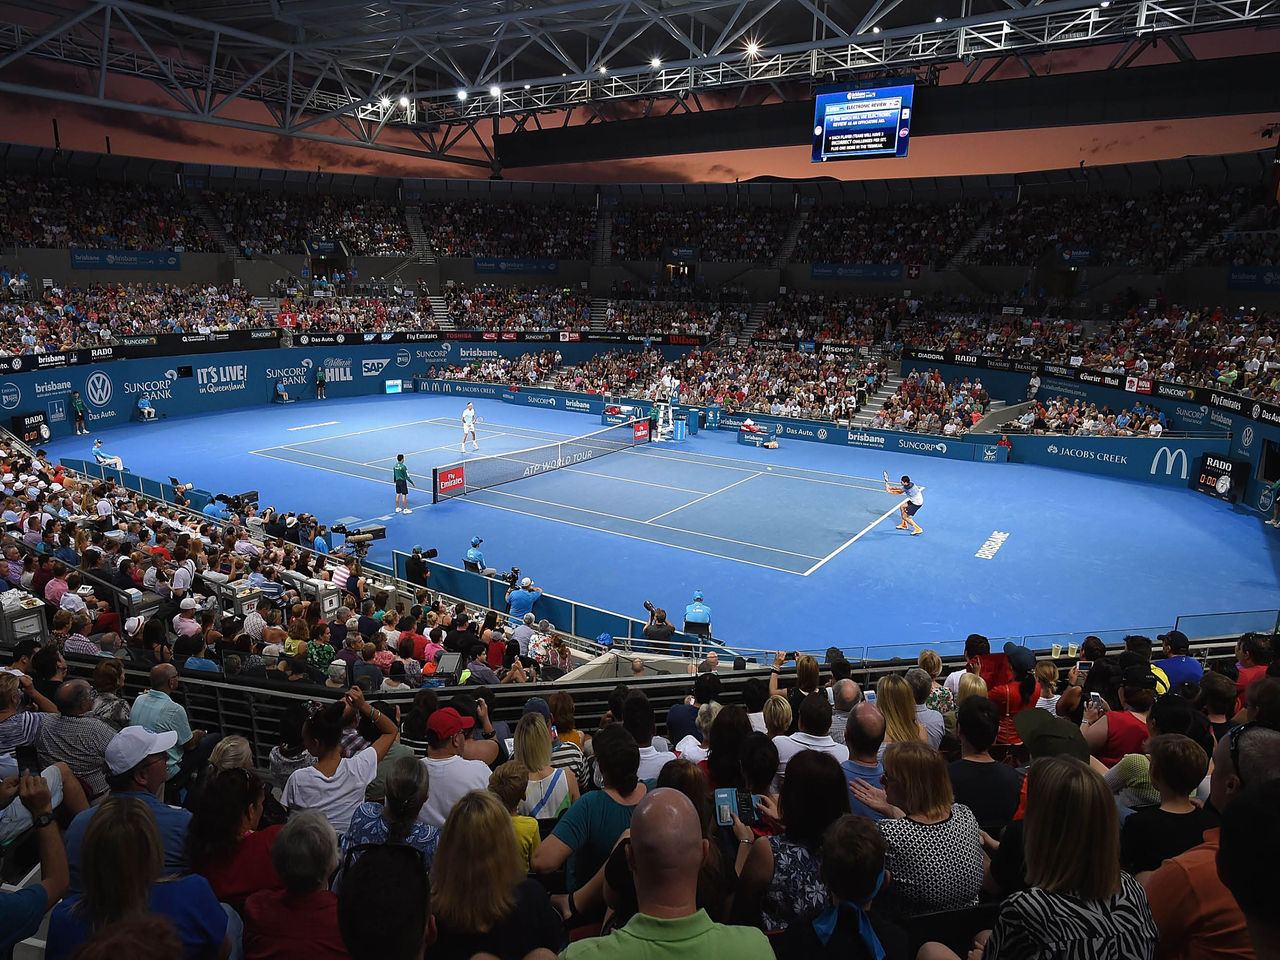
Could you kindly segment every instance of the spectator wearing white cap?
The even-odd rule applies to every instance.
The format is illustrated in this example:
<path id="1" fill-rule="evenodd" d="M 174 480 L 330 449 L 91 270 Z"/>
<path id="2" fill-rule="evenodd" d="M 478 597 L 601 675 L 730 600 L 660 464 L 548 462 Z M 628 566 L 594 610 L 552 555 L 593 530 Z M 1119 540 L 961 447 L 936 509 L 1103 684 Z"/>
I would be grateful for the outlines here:
<path id="1" fill-rule="evenodd" d="M 173 731 L 151 733 L 139 726 L 128 726 L 113 737 L 104 753 L 107 783 L 112 797 L 133 797 L 145 803 L 153 812 L 161 834 L 166 874 L 186 874 L 189 870 L 185 849 L 191 815 L 189 811 L 163 803 L 157 796 L 165 782 L 167 751 L 176 746 L 177 734 Z M 81 847 L 85 831 L 98 808 L 92 807 L 76 816 L 67 829 L 65 839 L 71 872 L 71 892 L 80 890 Z"/>
<path id="2" fill-rule="evenodd" d="M 542 595 L 541 589 L 536 588 L 531 578 L 525 577 L 520 582 L 519 587 L 511 586 L 506 593 L 505 598 L 508 604 L 508 614 L 513 624 L 518 624 L 522 622 L 525 614 L 531 612 L 534 605 Z"/>
<path id="3" fill-rule="evenodd" d="M 188 637 L 197 635 L 200 631 L 200 624 L 197 618 L 197 612 L 199 608 L 198 602 L 192 597 L 184 597 L 180 602 L 180 611 L 172 620 L 173 631 L 180 636 Z"/>

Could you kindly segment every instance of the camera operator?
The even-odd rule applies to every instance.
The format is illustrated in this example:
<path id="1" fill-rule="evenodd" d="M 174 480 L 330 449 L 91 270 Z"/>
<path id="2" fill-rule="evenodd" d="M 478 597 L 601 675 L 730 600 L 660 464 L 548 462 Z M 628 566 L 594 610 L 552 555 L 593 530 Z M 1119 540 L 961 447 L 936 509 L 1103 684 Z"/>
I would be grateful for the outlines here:
<path id="1" fill-rule="evenodd" d="M 514 585 L 510 586 L 505 595 L 508 606 L 508 614 L 514 624 L 521 623 L 525 614 L 531 612 L 534 605 L 542 595 L 541 589 L 535 587 L 531 578 L 525 577 L 519 582 L 519 586 Z"/>
<path id="2" fill-rule="evenodd" d="M 656 607 L 649 601 L 645 601 L 645 606 L 650 615 L 649 622 L 643 630 L 643 634 L 651 643 L 650 652 L 672 654 L 668 641 L 676 631 L 674 626 L 667 621 L 667 613 L 665 609 Z"/>
<path id="3" fill-rule="evenodd" d="M 430 573 L 427 567 L 426 558 L 424 558 L 422 545 L 414 544 L 411 555 L 406 561 L 406 580 L 415 585 L 427 588 Z"/>

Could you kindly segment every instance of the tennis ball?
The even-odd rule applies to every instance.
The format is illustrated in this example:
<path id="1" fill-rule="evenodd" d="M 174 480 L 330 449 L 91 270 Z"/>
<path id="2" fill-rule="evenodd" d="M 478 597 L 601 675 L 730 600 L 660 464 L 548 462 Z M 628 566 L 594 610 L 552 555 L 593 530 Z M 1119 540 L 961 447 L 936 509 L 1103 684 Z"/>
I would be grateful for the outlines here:
<path id="1" fill-rule="evenodd" d="M 771 466 L 767 466 L 767 468 L 765 468 L 769 471 L 772 471 L 772 467 Z"/>

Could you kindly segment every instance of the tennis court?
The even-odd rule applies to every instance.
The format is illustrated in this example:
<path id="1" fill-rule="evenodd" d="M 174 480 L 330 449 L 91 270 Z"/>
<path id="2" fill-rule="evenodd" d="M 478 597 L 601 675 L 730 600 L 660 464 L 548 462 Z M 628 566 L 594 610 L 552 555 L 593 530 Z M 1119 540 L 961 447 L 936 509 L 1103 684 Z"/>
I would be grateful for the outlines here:
<path id="1" fill-rule="evenodd" d="M 896 511 L 898 501 L 872 479 L 698 453 L 669 444 L 646 444 L 494 487 L 466 493 L 467 502 L 801 576 L 808 576 Z M 570 439 L 565 435 L 508 424 L 479 424 L 480 453 L 460 454 L 456 419 L 435 418 L 296 442 L 252 451 L 256 455 L 386 483 L 397 454 L 403 451 L 408 469 L 417 477 L 429 477 L 434 466 L 459 460 L 470 468 L 485 465 L 487 456 L 512 455 L 514 465 L 494 464 L 519 475 L 522 452 L 534 445 Z M 457 509 L 448 500 L 432 508 L 435 512 Z M 353 445 L 369 460 L 351 460 Z"/>
<path id="2" fill-rule="evenodd" d="M 330 522 L 386 524 L 388 538 L 371 545 L 370 560 L 382 563 L 416 543 L 439 549 L 441 561 L 459 565 L 472 536 L 481 536 L 487 564 L 501 570 L 517 564 L 550 593 L 640 617 L 646 598 L 678 616 L 696 588 L 706 591 L 716 635 L 745 646 L 780 648 L 938 643 L 951 650 L 971 631 L 997 636 L 1171 626 L 1177 614 L 1272 608 L 1280 583 L 1280 536 L 1256 519 L 1193 492 L 1034 466 L 981 464 L 798 441 L 770 450 L 741 446 L 730 431 L 705 431 L 681 444 L 650 444 L 432 505 L 430 469 L 459 460 L 461 402 L 457 397 L 413 394 L 279 405 L 103 430 L 107 447 L 140 476 L 179 478 L 218 493 L 258 489 L 262 504 L 311 512 Z M 509 452 L 599 430 L 598 420 L 578 414 L 477 399 L 480 454 Z M 881 473 L 908 474 L 925 487 L 921 537 L 895 529 L 897 498 L 884 493 Z M 401 452 L 418 486 L 409 493 L 413 514 L 395 514 L 391 466 Z M 53 456 L 90 457 L 90 438 L 69 437 L 48 445 Z"/>

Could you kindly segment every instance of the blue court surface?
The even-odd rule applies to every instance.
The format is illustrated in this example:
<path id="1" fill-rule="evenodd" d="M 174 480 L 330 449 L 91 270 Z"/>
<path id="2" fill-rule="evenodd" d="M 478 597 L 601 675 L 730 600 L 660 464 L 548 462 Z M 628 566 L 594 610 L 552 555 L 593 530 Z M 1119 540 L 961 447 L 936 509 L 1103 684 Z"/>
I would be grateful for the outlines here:
<path id="1" fill-rule="evenodd" d="M 218 494 L 258 489 L 262 504 L 314 513 L 328 522 L 385 522 L 389 538 L 374 545 L 369 559 L 382 562 L 417 543 L 440 550 L 441 560 L 458 565 L 472 535 L 483 537 L 486 563 L 504 570 L 514 563 L 549 593 L 642 618 L 644 599 L 666 608 L 677 623 L 695 588 L 705 591 L 716 635 L 732 645 L 768 649 L 866 647 L 886 656 L 933 642 L 954 650 L 970 631 L 997 637 L 1170 627 L 1178 615 L 1273 608 L 1280 579 L 1276 534 L 1256 517 L 1192 492 L 1024 465 L 959 462 L 793 441 L 771 451 L 738 445 L 732 432 L 704 431 L 680 444 L 650 444 L 432 506 L 431 468 L 460 460 L 460 399 L 414 394 L 303 402 L 102 430 L 106 448 L 136 474 L 162 480 L 172 474 Z M 602 429 L 596 418 L 477 400 L 479 456 L 518 450 Z M 919 537 L 896 528 L 900 498 L 885 493 L 882 470 L 895 480 L 905 472 L 925 488 Z M 395 514 L 391 467 L 400 452 L 419 486 L 410 495 L 412 515 Z M 90 459 L 90 438 L 72 437 L 48 445 L 54 456 Z"/>

